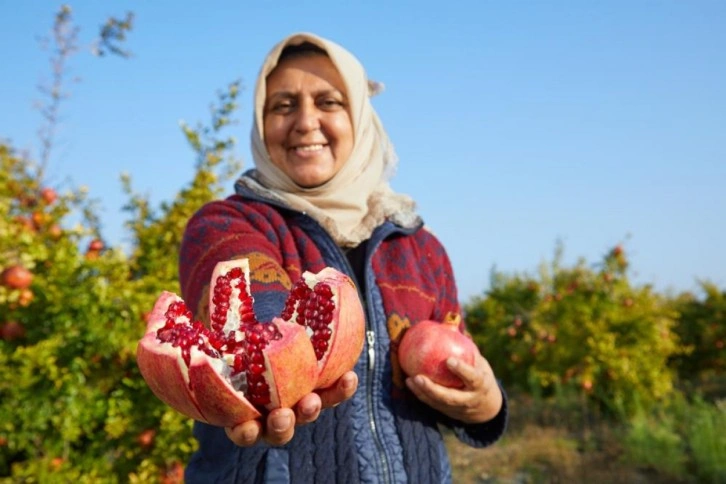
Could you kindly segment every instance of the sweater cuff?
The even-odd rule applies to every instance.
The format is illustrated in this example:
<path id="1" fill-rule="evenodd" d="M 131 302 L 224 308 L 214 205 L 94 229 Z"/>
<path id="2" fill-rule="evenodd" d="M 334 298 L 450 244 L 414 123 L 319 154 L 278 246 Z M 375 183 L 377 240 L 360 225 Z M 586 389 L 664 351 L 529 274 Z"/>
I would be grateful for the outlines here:
<path id="1" fill-rule="evenodd" d="M 500 383 L 500 389 L 502 393 L 502 405 L 497 415 L 492 419 L 486 422 L 477 424 L 465 424 L 459 421 L 451 419 L 446 423 L 453 431 L 457 438 L 462 442 L 470 446 L 477 448 L 481 448 L 489 446 L 501 438 L 505 431 L 508 423 L 508 402 L 507 396 L 503 388 Z"/>

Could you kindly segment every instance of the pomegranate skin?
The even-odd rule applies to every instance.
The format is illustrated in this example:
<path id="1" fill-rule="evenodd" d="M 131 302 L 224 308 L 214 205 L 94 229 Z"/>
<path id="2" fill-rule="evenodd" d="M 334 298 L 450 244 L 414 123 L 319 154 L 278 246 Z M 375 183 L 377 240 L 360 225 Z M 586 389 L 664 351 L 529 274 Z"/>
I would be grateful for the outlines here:
<path id="1" fill-rule="evenodd" d="M 31 285 L 33 278 L 33 274 L 26 268 L 20 265 L 14 265 L 5 269 L 0 276 L 0 280 L 3 285 L 12 289 L 23 289 L 27 288 Z"/>
<path id="2" fill-rule="evenodd" d="M 195 398 L 189 388 L 188 372 L 182 358 L 180 348 L 167 345 L 158 345 L 156 331 L 164 325 L 164 316 L 169 306 L 174 302 L 183 300 L 171 292 L 164 291 L 157 300 L 148 320 L 147 330 L 137 347 L 137 363 L 141 373 L 153 393 L 161 400 L 178 411 L 194 419 L 205 422 L 207 421 L 199 409 Z"/>
<path id="3" fill-rule="evenodd" d="M 447 319 L 444 323 L 427 320 L 421 321 L 415 324 L 404 333 L 398 351 L 399 362 L 404 372 L 410 376 L 422 374 L 428 377 L 437 384 L 452 388 L 462 388 L 465 384 L 447 368 L 446 361 L 449 357 L 455 357 L 471 366 L 475 364 L 478 349 L 473 341 L 459 331 L 459 317 Z"/>
<path id="4" fill-rule="evenodd" d="M 365 328 L 365 318 L 361 304 L 354 304 L 353 301 L 359 301 L 357 289 L 350 279 L 332 268 L 326 268 L 316 274 L 304 273 L 303 278 L 312 281 L 307 284 L 312 285 L 316 282 L 323 283 L 335 288 L 334 295 L 336 302 L 333 318 L 337 322 L 330 338 L 329 349 L 323 358 L 318 363 L 319 372 L 316 388 L 326 388 L 333 384 L 346 372 L 353 368 L 363 348 Z"/>

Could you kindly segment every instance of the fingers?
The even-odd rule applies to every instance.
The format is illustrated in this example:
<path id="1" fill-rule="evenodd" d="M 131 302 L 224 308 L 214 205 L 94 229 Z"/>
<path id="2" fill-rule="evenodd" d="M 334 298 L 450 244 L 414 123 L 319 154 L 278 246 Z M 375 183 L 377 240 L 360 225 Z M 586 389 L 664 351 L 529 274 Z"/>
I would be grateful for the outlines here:
<path id="1" fill-rule="evenodd" d="M 283 445 L 291 440 L 294 434 L 295 420 L 295 415 L 291 409 L 287 408 L 281 408 L 272 411 L 267 417 L 264 428 L 261 420 L 251 420 L 240 424 L 232 428 L 225 428 L 226 434 L 236 445 L 246 447 L 252 446 L 262 439 L 272 445 Z"/>
<path id="2" fill-rule="evenodd" d="M 316 391 L 320 397 L 322 404 L 322 408 L 333 407 L 346 400 L 352 397 L 356 390 L 358 385 L 358 377 L 356 373 L 352 371 L 349 371 L 342 376 L 334 385 L 326 389 Z"/>
<path id="3" fill-rule="evenodd" d="M 271 411 L 267 418 L 265 430 L 263 437 L 265 441 L 272 445 L 283 445 L 290 441 L 294 435 L 295 419 L 295 414 L 290 408 L 280 408 Z"/>
<path id="4" fill-rule="evenodd" d="M 295 407 L 296 425 L 302 425 L 310 423 L 316 420 L 319 416 L 322 408 L 322 404 L 320 396 L 315 393 L 310 393 L 301 399 Z"/>
<path id="5" fill-rule="evenodd" d="M 478 356 L 474 367 L 456 358 L 448 358 L 446 362 L 447 368 L 454 374 L 461 379 L 466 388 L 476 388 L 482 384 L 482 369 L 480 369 L 482 357 Z"/>
<path id="6" fill-rule="evenodd" d="M 295 411 L 289 408 L 281 408 L 271 411 L 263 424 L 261 420 L 252 420 L 224 430 L 227 435 L 236 445 L 247 447 L 254 445 L 262 438 L 271 445 L 283 445 L 290 441 L 294 435 L 296 425 L 308 424 L 318 419 L 322 408 L 332 407 L 352 397 L 357 388 L 358 378 L 355 372 L 351 371 L 343 375 L 333 386 L 304 396 L 295 407 Z"/>
<path id="7" fill-rule="evenodd" d="M 423 375 L 417 375 L 406 380 L 406 384 L 419 400 L 451 417 L 462 421 L 471 423 L 487 421 L 496 416 L 500 409 L 503 401 L 503 397 L 490 366 L 484 357 L 478 356 L 474 366 L 451 358 L 447 363 L 448 368 L 459 377 L 466 385 L 460 389 L 453 389 L 439 385 Z"/>
<path id="8" fill-rule="evenodd" d="M 251 420 L 230 428 L 225 428 L 225 432 L 230 440 L 239 446 L 248 447 L 254 445 L 260 438 L 262 434 L 262 425 L 260 421 L 256 420 Z"/>
<path id="9" fill-rule="evenodd" d="M 416 396 L 421 401 L 434 408 L 441 410 L 451 407 L 456 407 L 462 405 L 467 395 L 460 390 L 450 388 L 437 384 L 427 377 L 423 375 L 419 375 L 407 379 L 406 383 L 408 387 Z"/>

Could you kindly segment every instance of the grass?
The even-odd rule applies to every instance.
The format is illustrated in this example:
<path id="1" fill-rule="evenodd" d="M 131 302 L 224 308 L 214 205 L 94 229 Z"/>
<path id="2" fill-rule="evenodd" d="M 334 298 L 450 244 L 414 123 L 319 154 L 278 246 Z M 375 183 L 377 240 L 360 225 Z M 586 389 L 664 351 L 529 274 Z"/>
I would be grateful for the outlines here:
<path id="1" fill-rule="evenodd" d="M 638 419 L 629 424 L 613 422 L 594 414 L 577 402 L 552 402 L 538 401 L 525 395 L 510 395 L 510 425 L 506 435 L 500 442 L 486 449 L 474 449 L 460 443 L 453 434 L 445 434 L 446 442 L 452 464 L 454 483 L 518 484 L 541 483 L 581 483 L 592 484 L 629 483 L 687 484 L 699 482 L 726 482 L 724 471 L 726 464 L 726 441 L 723 437 L 726 409 L 723 404 L 712 405 L 698 404 L 686 408 L 686 412 L 666 420 L 650 417 Z"/>

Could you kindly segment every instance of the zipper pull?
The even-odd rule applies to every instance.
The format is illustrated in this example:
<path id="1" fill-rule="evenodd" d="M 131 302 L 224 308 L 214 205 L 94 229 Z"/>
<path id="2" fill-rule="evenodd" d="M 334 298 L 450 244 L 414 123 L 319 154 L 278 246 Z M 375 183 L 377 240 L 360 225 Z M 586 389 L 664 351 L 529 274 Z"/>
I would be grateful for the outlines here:
<path id="1" fill-rule="evenodd" d="M 374 346 L 375 342 L 375 336 L 374 331 L 366 331 L 368 347 L 369 370 L 373 370 L 375 362 L 375 350 Z"/>

